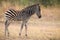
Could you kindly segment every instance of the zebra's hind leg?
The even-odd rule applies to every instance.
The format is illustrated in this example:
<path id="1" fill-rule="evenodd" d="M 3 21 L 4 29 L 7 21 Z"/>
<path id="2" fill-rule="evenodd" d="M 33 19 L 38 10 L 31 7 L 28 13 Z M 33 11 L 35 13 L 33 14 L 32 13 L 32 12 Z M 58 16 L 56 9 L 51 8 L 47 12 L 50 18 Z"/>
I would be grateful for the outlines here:
<path id="1" fill-rule="evenodd" d="M 9 33 L 8 27 L 10 23 L 9 23 L 7 19 L 5 22 L 5 36 L 7 36 L 7 34 L 9 38 Z"/>

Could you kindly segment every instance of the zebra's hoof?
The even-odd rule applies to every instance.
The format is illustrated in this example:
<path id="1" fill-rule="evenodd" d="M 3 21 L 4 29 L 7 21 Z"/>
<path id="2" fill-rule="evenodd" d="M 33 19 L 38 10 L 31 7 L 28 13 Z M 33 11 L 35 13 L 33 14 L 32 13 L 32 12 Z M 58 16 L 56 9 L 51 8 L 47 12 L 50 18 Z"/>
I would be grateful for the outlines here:
<path id="1" fill-rule="evenodd" d="M 9 38 L 9 34 L 8 32 L 8 36 Z"/>
<path id="2" fill-rule="evenodd" d="M 19 36 L 21 36 L 21 33 L 19 33 Z"/>
<path id="3" fill-rule="evenodd" d="M 24 35 L 27 36 L 27 34 Z"/>

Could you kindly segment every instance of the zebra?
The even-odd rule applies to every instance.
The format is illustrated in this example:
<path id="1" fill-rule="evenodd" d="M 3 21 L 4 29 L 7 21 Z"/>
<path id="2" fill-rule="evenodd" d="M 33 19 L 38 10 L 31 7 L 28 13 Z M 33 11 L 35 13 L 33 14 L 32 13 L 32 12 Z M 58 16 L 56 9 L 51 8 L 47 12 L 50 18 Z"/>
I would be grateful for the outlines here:
<path id="1" fill-rule="evenodd" d="M 5 24 L 5 36 L 8 35 L 9 37 L 9 33 L 8 26 L 9 26 L 11 22 L 9 21 L 22 21 L 21 27 L 19 33 L 20 36 L 24 25 L 25 27 L 25 36 L 27 36 L 27 23 L 31 16 L 36 13 L 36 16 L 37 14 L 38 18 L 41 18 L 41 9 L 39 4 L 35 4 L 30 6 L 29 6 L 21 10 L 7 9 L 9 10 L 5 11 L 5 19 L 6 17 Z"/>

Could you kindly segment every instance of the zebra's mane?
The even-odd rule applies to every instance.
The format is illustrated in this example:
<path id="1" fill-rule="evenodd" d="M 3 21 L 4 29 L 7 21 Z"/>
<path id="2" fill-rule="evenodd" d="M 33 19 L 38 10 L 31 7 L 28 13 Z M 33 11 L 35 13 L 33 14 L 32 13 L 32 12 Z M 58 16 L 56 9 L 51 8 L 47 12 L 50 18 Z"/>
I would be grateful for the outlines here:
<path id="1" fill-rule="evenodd" d="M 38 4 L 35 4 L 31 5 L 22 9 L 21 11 L 20 9 L 21 12 L 26 10 L 27 9 L 28 9 L 35 6 L 40 5 Z"/>

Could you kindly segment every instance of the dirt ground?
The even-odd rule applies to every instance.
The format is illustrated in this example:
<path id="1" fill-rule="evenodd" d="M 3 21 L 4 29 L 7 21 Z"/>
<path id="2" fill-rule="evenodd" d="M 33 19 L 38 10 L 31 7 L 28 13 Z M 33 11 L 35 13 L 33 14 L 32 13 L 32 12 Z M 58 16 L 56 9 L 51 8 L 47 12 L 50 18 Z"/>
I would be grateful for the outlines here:
<path id="1" fill-rule="evenodd" d="M 4 39 L 9 40 L 60 40 L 60 23 L 58 22 L 44 22 L 40 21 L 40 23 L 38 19 L 37 21 L 33 23 L 34 22 L 29 21 L 31 22 L 28 22 L 27 26 L 28 24 L 28 35 L 29 36 L 25 37 L 25 31 L 24 30 L 26 29 L 23 29 L 22 34 L 23 35 L 19 36 L 19 32 L 21 24 L 22 23 L 16 22 L 15 24 L 15 22 L 10 24 L 9 28 L 10 36 L 9 38 L 5 38 L 4 33 L 4 22 L 1 22 L 0 25 L 0 40 L 6 40 Z"/>

